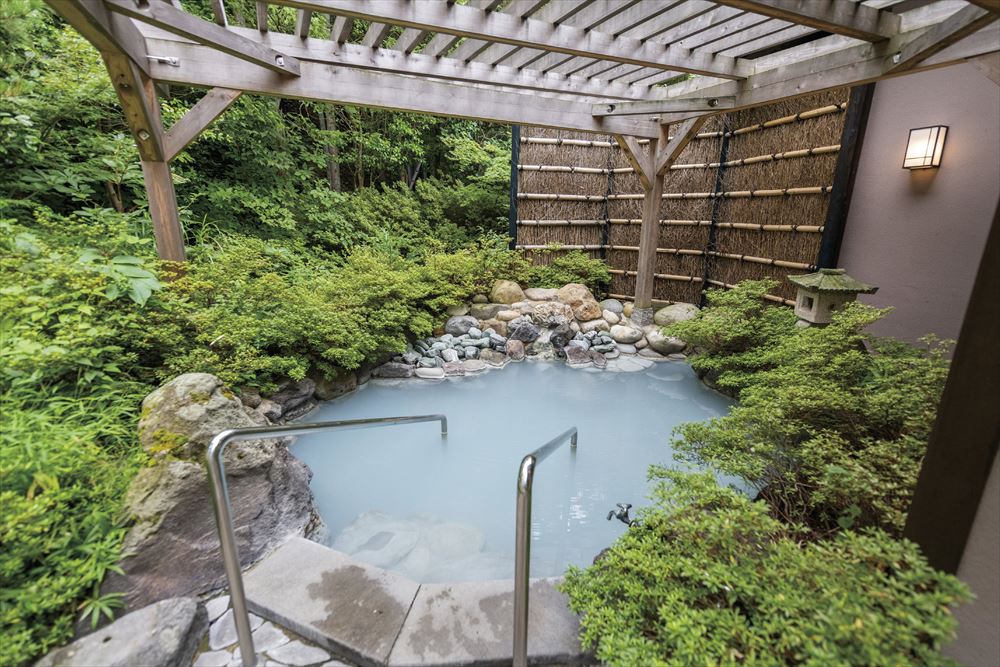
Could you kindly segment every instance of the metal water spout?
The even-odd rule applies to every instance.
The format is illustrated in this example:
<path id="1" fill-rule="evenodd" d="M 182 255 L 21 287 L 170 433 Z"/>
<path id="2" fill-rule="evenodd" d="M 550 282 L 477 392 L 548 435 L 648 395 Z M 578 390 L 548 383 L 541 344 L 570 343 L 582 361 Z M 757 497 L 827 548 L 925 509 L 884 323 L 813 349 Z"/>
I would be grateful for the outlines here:
<path id="1" fill-rule="evenodd" d="M 629 516 L 629 512 L 632 505 L 627 503 L 618 503 L 616 504 L 618 511 L 613 510 L 609 511 L 606 519 L 610 521 L 612 518 L 616 518 L 625 524 L 630 527 L 638 524 L 638 521 L 630 518 Z"/>

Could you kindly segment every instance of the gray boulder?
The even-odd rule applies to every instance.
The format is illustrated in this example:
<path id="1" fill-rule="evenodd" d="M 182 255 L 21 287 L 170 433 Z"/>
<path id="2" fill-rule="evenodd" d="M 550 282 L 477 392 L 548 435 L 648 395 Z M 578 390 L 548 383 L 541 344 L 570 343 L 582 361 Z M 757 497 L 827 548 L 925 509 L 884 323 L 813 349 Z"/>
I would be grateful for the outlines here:
<path id="1" fill-rule="evenodd" d="M 321 376 L 315 379 L 315 397 L 320 400 L 330 400 L 346 394 L 356 389 L 358 385 L 357 376 L 356 372 L 343 370 L 334 377 Z M 409 352 L 410 356 L 415 352 Z M 404 359 L 408 356 L 404 353 Z"/>
<path id="2" fill-rule="evenodd" d="M 53 650 L 36 663 L 34 667 L 118 667 L 190 665 L 197 649 L 208 628 L 208 618 L 204 607 L 192 598 L 170 598 L 150 605 L 121 617 L 106 627 L 83 637 L 66 646 Z"/>
<path id="3" fill-rule="evenodd" d="M 437 357 L 433 357 L 427 356 L 420 359 L 417 365 L 417 369 L 424 368 L 437 368 L 441 366 L 443 362 L 441 358 Z"/>
<path id="4" fill-rule="evenodd" d="M 261 425 L 264 420 L 251 418 L 238 397 L 225 387 L 221 379 L 208 373 L 189 373 L 178 376 L 152 392 L 143 399 L 139 428 L 139 440 L 145 451 L 156 458 L 176 457 L 201 458 L 210 440 L 221 431 L 238 426 Z"/>
<path id="5" fill-rule="evenodd" d="M 607 366 L 607 360 L 603 354 L 599 352 L 595 351 L 590 351 L 591 360 L 595 367 L 603 369 Z"/>
<path id="6" fill-rule="evenodd" d="M 529 288 L 524 290 L 524 294 L 527 299 L 534 301 L 554 301 L 558 299 L 558 290 L 553 288 Z"/>
<path id="7" fill-rule="evenodd" d="M 479 348 L 476 346 L 466 346 L 464 349 L 464 354 L 465 358 L 469 360 L 473 360 L 478 359 L 479 355 Z"/>
<path id="8" fill-rule="evenodd" d="M 418 352 L 414 351 L 408 351 L 402 355 L 404 363 L 411 365 L 416 365 L 422 355 Z"/>
<path id="9" fill-rule="evenodd" d="M 660 326 L 666 326 L 676 322 L 690 320 L 697 316 L 699 312 L 699 308 L 692 304 L 678 302 L 657 310 L 653 317 L 653 323 Z"/>
<path id="10" fill-rule="evenodd" d="M 469 329 L 477 326 L 477 319 L 471 316 L 463 315 L 450 317 L 445 324 L 445 331 L 455 336 L 460 336 L 469 332 Z"/>
<path id="11" fill-rule="evenodd" d="M 456 361 L 454 362 L 445 362 L 442 367 L 445 375 L 448 376 L 461 376 L 465 374 L 465 368 L 462 362 Z"/>
<path id="12" fill-rule="evenodd" d="M 505 280 L 497 280 L 494 284 L 490 293 L 490 298 L 494 303 L 507 304 L 512 304 L 524 300 L 525 296 L 521 288 L 516 282 Z"/>
<path id="13" fill-rule="evenodd" d="M 506 304 L 489 303 L 481 304 L 474 303 L 470 309 L 470 315 L 480 320 L 487 320 L 495 317 L 500 311 L 505 309 Z"/>
<path id="14" fill-rule="evenodd" d="M 552 329 L 549 340 L 553 348 L 560 350 L 566 346 L 570 340 L 574 338 L 575 334 L 570 326 L 563 324 Z"/>
<path id="15" fill-rule="evenodd" d="M 387 378 L 408 378 L 413 376 L 413 369 L 409 364 L 393 362 L 389 362 L 377 367 L 373 373 L 376 377 Z"/>
<path id="16" fill-rule="evenodd" d="M 508 340 L 518 340 L 527 343 L 533 342 L 539 338 L 540 332 L 539 328 L 526 318 L 519 318 L 510 322 L 508 329 Z"/>
<path id="17" fill-rule="evenodd" d="M 613 325 L 610 330 L 610 335 L 613 340 L 618 343 L 633 344 L 643 337 L 643 331 L 629 326 L 621 325 Z"/>
<path id="18" fill-rule="evenodd" d="M 567 364 L 571 366 L 588 366 L 592 364 L 591 352 L 575 346 L 567 346 L 564 350 L 565 352 Z"/>
<path id="19" fill-rule="evenodd" d="M 104 582 L 102 593 L 122 592 L 127 609 L 135 609 L 166 598 L 199 595 L 225 586 L 225 581 L 204 460 L 205 445 L 219 430 L 265 425 L 259 414 L 242 408 L 241 402 L 214 376 L 199 373 L 195 378 L 182 376 L 151 393 L 144 401 L 139 437 L 149 443 L 170 443 L 170 457 L 140 470 L 126 493 L 126 513 L 133 522 L 122 547 L 127 555 L 119 564 L 125 574 L 111 572 Z M 232 443 L 225 452 L 225 465 L 241 563 L 246 567 L 291 537 L 304 535 L 316 517 L 309 485 L 311 473 L 305 464 L 289 454 L 285 441 L 270 439 Z M 207 401 L 203 392 L 212 387 Z"/>
<path id="20" fill-rule="evenodd" d="M 620 316 L 624 313 L 624 305 L 618 299 L 607 299 L 600 302 L 599 303 L 602 309 L 609 311 Z"/>
<path id="21" fill-rule="evenodd" d="M 286 413 L 301 405 L 310 399 L 313 395 L 316 389 L 316 384 L 311 378 L 306 378 L 296 381 L 290 381 L 284 384 L 276 393 L 269 397 L 271 401 L 281 406 L 283 413 Z"/>
<path id="22" fill-rule="evenodd" d="M 459 357 L 458 352 L 453 349 L 446 349 L 441 351 L 441 357 L 444 362 L 457 362 Z"/>
<path id="23" fill-rule="evenodd" d="M 659 328 L 652 327 L 645 335 L 649 348 L 662 355 L 666 355 L 683 352 L 687 346 L 686 342 L 679 338 L 664 335 Z"/>

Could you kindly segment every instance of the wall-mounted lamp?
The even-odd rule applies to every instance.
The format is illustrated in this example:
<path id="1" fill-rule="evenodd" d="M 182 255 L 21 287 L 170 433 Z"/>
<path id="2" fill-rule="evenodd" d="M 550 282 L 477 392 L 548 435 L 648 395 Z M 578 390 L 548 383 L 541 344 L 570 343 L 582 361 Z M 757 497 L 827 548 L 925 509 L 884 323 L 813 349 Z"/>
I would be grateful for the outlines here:
<path id="1" fill-rule="evenodd" d="M 932 126 L 928 127 L 910 129 L 906 152 L 902 166 L 906 169 L 919 169 L 936 167 L 940 166 L 946 135 L 948 130 L 948 126 Z"/>

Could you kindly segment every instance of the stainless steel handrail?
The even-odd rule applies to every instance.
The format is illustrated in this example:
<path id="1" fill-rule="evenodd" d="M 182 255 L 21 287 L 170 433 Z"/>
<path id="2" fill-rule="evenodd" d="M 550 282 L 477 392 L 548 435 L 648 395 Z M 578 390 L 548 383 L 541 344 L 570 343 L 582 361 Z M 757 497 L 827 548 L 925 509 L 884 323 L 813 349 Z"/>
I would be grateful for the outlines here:
<path id="1" fill-rule="evenodd" d="M 442 437 L 447 435 L 447 419 L 445 415 L 428 415 L 347 420 L 280 426 L 256 427 L 232 429 L 221 432 L 212 439 L 206 452 L 215 515 L 225 569 L 229 585 L 230 595 L 243 667 L 254 667 L 256 659 L 230 505 L 223 455 L 226 447 L 231 442 L 302 435 L 333 430 L 348 430 L 434 421 L 440 421 Z"/>
<path id="2" fill-rule="evenodd" d="M 576 449 L 578 436 L 577 427 L 572 427 L 533 452 L 525 456 L 520 465 L 517 481 L 515 554 L 514 607 L 513 650 L 513 667 L 527 667 L 527 648 L 530 554 L 530 534 L 533 478 L 536 465 L 546 458 L 569 438 L 571 448 Z"/>

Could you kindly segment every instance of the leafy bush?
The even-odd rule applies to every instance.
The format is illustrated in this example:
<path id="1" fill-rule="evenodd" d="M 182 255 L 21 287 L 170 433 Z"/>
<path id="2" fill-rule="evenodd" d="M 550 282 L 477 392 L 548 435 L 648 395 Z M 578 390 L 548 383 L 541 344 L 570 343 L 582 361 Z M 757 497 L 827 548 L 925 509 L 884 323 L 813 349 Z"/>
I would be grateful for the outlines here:
<path id="1" fill-rule="evenodd" d="M 778 517 L 805 524 L 820 534 L 849 527 L 876 526 L 897 535 L 901 532 L 947 374 L 947 345 L 929 338 L 923 348 L 876 338 L 865 332 L 865 328 L 889 312 L 854 303 L 839 311 L 827 327 L 798 328 L 787 323 L 786 309 L 756 306 L 761 282 L 716 297 L 699 318 L 670 326 L 667 330 L 703 347 L 691 365 L 717 373 L 719 385 L 739 389 L 740 403 L 722 418 L 680 426 L 675 446 L 690 459 L 746 479 L 756 487 Z M 731 318 L 734 332 L 726 333 L 725 318 Z"/>
<path id="2" fill-rule="evenodd" d="M 662 480 L 654 487 L 654 506 L 640 512 L 641 525 L 632 528 L 589 569 L 571 568 L 562 586 L 573 610 L 582 615 L 582 640 L 604 664 L 621 667 L 668 665 L 746 664 L 751 665 L 953 665 L 938 650 L 953 637 L 955 624 L 948 607 L 970 598 L 966 587 L 953 577 L 930 569 L 914 543 L 896 540 L 880 531 L 846 532 L 822 542 L 802 542 L 799 528 L 770 518 L 765 507 L 732 490 L 719 487 L 710 475 L 687 475 L 654 469 L 652 474 Z"/>
<path id="3" fill-rule="evenodd" d="M 574 250 L 558 254 L 547 264 L 536 264 L 529 267 L 523 280 L 527 284 L 538 287 L 557 288 L 569 283 L 583 283 L 597 295 L 604 293 L 611 280 L 607 265 L 602 259 L 592 258 L 580 250 Z"/>
<path id="4" fill-rule="evenodd" d="M 775 348 L 784 337 L 794 335 L 797 318 L 790 309 L 770 306 L 761 298 L 778 284 L 772 278 L 755 281 L 744 281 L 731 290 L 709 290 L 708 295 L 708 306 L 702 310 L 697 318 L 674 324 L 667 331 L 672 335 L 680 337 L 698 350 L 699 354 L 691 360 L 692 367 L 721 390 L 734 396 L 756 377 L 756 372 L 773 367 L 776 362 L 772 357 Z"/>
<path id="5" fill-rule="evenodd" d="M 71 637 L 77 616 L 110 616 L 119 601 L 115 596 L 100 596 L 99 588 L 106 572 L 116 568 L 124 532 L 119 515 L 125 490 L 139 463 L 134 425 L 143 388 L 121 383 L 87 395 L 70 396 L 45 393 L 27 386 L 2 393 L 4 427 L 0 431 L 0 573 L 0 665 L 19 665 Z"/>

